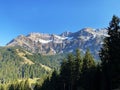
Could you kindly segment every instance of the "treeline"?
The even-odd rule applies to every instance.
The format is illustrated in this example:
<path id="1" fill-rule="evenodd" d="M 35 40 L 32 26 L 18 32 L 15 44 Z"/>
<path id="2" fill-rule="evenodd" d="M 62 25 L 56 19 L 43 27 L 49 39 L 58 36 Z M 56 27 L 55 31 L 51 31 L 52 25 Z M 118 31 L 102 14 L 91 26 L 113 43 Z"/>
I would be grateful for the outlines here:
<path id="1" fill-rule="evenodd" d="M 96 64 L 92 56 L 89 51 L 90 50 L 87 50 L 84 57 L 82 57 L 80 53 L 81 53 L 77 48 L 76 53 L 77 54 L 69 54 L 67 58 L 61 63 L 61 67 L 60 72 L 56 71 L 56 70 L 52 73 L 51 77 L 44 78 L 44 82 L 40 82 L 42 81 L 40 80 L 34 85 L 35 84 L 30 84 L 30 81 L 28 79 L 24 81 L 25 80 L 21 81 L 16 81 L 13 83 L 11 83 L 7 85 L 1 85 L 1 89 L 0 90 L 34 90 L 32 89 L 37 90 L 77 90 L 79 88 L 80 90 L 84 88 L 91 90 L 93 90 L 93 87 L 95 83 L 95 78 L 93 77 L 95 77 L 97 72 L 95 71 L 97 71 L 96 66 Z M 89 89 L 90 88 L 92 89 Z"/>
<path id="2" fill-rule="evenodd" d="M 54 71 L 51 78 L 47 78 L 44 82 L 42 86 L 41 86 L 37 84 L 34 88 L 34 90 L 120 90 L 120 18 L 116 16 L 113 16 L 112 20 L 109 25 L 108 30 L 108 35 L 104 40 L 103 46 L 101 49 L 99 54 L 100 54 L 101 63 L 95 63 L 93 58 L 89 51 L 90 50 L 87 50 L 84 57 L 81 57 L 80 51 L 78 50 L 77 50 L 75 55 L 71 54 L 68 55 L 67 59 L 64 60 L 61 65 L 60 73 L 56 73 L 58 72 Z"/>
<path id="3" fill-rule="evenodd" d="M 94 60 L 93 56 L 90 54 L 89 50 L 87 50 L 83 58 L 80 53 L 81 53 L 77 48 L 75 55 L 71 54 L 68 55 L 67 59 L 66 59 L 62 62 L 61 67 L 60 73 L 59 73 L 56 71 L 54 71 L 51 78 L 47 78 L 44 82 L 42 86 L 36 85 L 34 89 L 35 90 L 85 90 L 83 89 L 88 90 L 98 90 L 96 84 L 97 86 L 98 82 L 95 77 L 97 77 L 99 73 L 98 71 L 99 65 L 98 67 Z"/>

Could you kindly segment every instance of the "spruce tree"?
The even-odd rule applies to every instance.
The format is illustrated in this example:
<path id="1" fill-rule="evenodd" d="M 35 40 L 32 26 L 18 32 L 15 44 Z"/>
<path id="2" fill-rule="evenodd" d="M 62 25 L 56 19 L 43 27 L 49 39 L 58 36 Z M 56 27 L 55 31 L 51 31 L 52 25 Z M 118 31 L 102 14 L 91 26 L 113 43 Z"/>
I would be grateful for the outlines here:
<path id="1" fill-rule="evenodd" d="M 25 82 L 24 87 L 25 90 L 32 90 L 29 83 L 29 82 L 28 78 Z"/>
<path id="2" fill-rule="evenodd" d="M 83 59 L 83 68 L 82 66 L 83 71 L 85 71 L 93 67 L 95 67 L 95 63 L 94 59 L 89 50 L 88 48 Z"/>
<path id="3" fill-rule="evenodd" d="M 81 55 L 81 53 L 79 49 L 77 49 L 76 51 L 76 55 L 75 62 L 76 66 L 75 70 L 76 68 L 75 74 L 76 72 L 76 80 L 79 80 L 80 79 L 80 75 L 82 72 L 82 67 L 83 61 Z"/>
<path id="4" fill-rule="evenodd" d="M 94 80 L 95 82 L 94 78 L 95 80 L 95 75 L 96 71 L 95 70 L 95 63 L 94 59 L 89 50 L 88 48 L 83 58 L 83 62 L 82 73 L 80 81 L 81 85 L 81 87 L 85 89 L 86 90 L 95 90 L 94 87 Z"/>
<path id="5" fill-rule="evenodd" d="M 76 49 L 75 60 L 75 64 L 74 77 L 75 78 L 74 85 L 72 86 L 74 86 L 73 90 L 77 90 L 77 88 L 79 85 L 79 81 L 81 77 L 82 71 L 82 65 L 83 63 L 81 53 L 79 49 Z"/>
<path id="6" fill-rule="evenodd" d="M 57 86 L 58 88 L 58 73 L 55 69 L 52 74 L 52 76 L 50 80 L 50 85 L 48 86 L 50 90 L 58 90 Z"/>
<path id="7" fill-rule="evenodd" d="M 109 22 L 108 33 L 108 38 L 107 36 L 104 40 L 103 48 L 102 46 L 100 53 L 100 57 L 102 62 L 102 68 L 105 80 L 104 78 L 104 80 L 106 87 L 105 87 L 106 89 L 104 90 L 112 90 L 112 89 L 120 87 L 120 19 L 116 16 L 114 15 L 110 23 Z"/>
<path id="8" fill-rule="evenodd" d="M 69 84 L 69 90 L 73 90 L 73 89 L 75 82 L 75 76 L 76 78 L 75 71 L 76 67 L 75 66 L 75 60 L 73 55 L 71 54 L 69 54 L 68 57 L 68 68 L 69 78 L 69 82 L 68 80 Z"/>
<path id="9" fill-rule="evenodd" d="M 19 84 L 19 90 L 24 90 L 24 88 L 25 82 L 23 81 L 22 80 Z"/>
<path id="10" fill-rule="evenodd" d="M 63 90 L 69 89 L 70 90 L 74 90 L 72 89 L 75 81 L 75 63 L 74 56 L 71 54 L 69 54 L 67 58 L 67 61 L 64 61 L 61 66 L 61 70 L 60 77 L 62 81 L 63 85 L 62 84 L 63 89 L 62 87 Z"/>

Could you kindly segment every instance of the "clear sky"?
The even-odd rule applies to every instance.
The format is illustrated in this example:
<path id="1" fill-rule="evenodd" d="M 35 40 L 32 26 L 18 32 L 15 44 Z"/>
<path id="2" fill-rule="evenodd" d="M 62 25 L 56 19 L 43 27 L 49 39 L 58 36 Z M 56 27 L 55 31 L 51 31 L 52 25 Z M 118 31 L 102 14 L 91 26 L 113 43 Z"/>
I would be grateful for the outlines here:
<path id="1" fill-rule="evenodd" d="M 120 14 L 120 0 L 0 0 L 0 46 L 2 46 L 4 45 L 17 36 L 22 34 L 25 35 L 29 34 L 31 32 L 35 32 L 48 33 L 52 34 L 52 33 L 56 34 L 60 34 L 65 31 L 68 31 L 75 32 L 81 29 L 86 27 L 99 28 L 104 28 L 108 26 L 109 22 L 114 14 L 118 16 L 119 18 Z"/>

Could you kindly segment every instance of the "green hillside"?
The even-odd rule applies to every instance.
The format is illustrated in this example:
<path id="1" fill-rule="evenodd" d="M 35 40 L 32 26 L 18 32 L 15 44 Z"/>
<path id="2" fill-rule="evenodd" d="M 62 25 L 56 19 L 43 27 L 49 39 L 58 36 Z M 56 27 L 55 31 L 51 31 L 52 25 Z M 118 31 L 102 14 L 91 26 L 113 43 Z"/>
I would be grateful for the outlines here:
<path id="1" fill-rule="evenodd" d="M 53 70 L 54 69 L 59 69 L 60 63 L 61 61 L 64 57 L 64 55 L 47 56 L 43 56 L 39 54 L 34 54 L 24 50 L 25 49 L 23 49 L 19 47 L 0 47 L 0 83 L 6 83 L 10 82 L 14 80 L 30 78 L 40 78 L 50 75 L 50 74 Z"/>

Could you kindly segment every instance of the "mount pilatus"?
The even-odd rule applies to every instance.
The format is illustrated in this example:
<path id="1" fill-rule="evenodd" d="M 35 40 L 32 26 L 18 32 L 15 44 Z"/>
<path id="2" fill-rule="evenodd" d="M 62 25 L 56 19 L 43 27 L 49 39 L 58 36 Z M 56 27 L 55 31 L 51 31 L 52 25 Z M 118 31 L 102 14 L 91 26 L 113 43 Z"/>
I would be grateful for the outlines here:
<path id="1" fill-rule="evenodd" d="M 19 36 L 8 43 L 7 46 L 19 46 L 27 50 L 32 52 L 33 53 L 40 53 L 44 55 L 51 55 L 63 53 L 74 52 L 78 47 L 83 53 L 85 52 L 87 48 L 89 48 L 91 52 L 94 56 L 96 58 L 98 58 L 98 53 L 102 44 L 104 37 L 108 36 L 107 35 L 107 30 L 103 29 L 95 29 L 89 28 L 85 28 L 81 30 L 80 30 L 77 32 L 71 33 L 73 32 L 65 32 L 59 35 L 52 34 L 36 33 L 32 33 L 26 36 L 22 35 Z"/>

